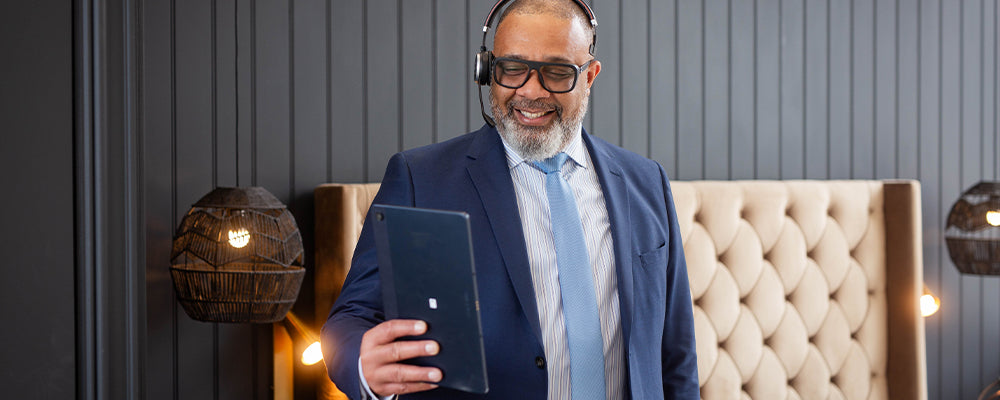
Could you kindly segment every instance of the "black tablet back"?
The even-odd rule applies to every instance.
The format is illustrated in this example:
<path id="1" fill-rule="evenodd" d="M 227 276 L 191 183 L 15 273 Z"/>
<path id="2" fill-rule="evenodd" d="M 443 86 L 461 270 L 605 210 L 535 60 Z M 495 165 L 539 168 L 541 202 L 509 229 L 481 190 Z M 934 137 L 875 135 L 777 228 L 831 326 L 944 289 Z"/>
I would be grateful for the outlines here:
<path id="1" fill-rule="evenodd" d="M 434 339 L 441 345 L 439 355 L 409 360 L 412 364 L 439 367 L 444 374 L 440 386 L 475 393 L 487 393 L 488 387 L 472 247 L 468 216 L 466 213 L 382 205 L 372 205 L 375 217 L 374 228 L 386 319 L 418 319 L 428 322 L 428 333 L 412 339 Z"/>

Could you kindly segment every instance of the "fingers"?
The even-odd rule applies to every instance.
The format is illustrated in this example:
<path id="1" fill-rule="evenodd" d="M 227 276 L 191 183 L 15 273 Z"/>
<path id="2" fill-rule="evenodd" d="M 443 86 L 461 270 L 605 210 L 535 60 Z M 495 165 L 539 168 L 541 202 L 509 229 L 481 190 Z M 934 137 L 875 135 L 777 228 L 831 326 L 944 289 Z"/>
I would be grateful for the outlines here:
<path id="1" fill-rule="evenodd" d="M 370 379 L 366 376 L 370 387 L 374 393 L 383 396 L 391 394 L 404 394 L 430 390 L 438 387 L 435 383 L 442 379 L 441 370 L 431 367 L 420 367 L 403 364 L 390 364 L 374 371 Z"/>
<path id="2" fill-rule="evenodd" d="M 439 349 L 438 344 L 432 340 L 412 341 L 398 341 L 400 337 L 421 335 L 427 331 L 427 326 L 424 321 L 414 320 L 390 320 L 377 325 L 365 333 L 362 339 L 361 348 L 362 364 L 374 366 L 387 363 L 392 363 L 416 357 L 437 355 Z"/>
<path id="3" fill-rule="evenodd" d="M 438 354 L 439 350 L 439 346 L 435 341 L 429 340 L 423 341 L 397 341 L 373 347 L 369 349 L 367 356 L 372 359 L 386 363 L 393 363 L 417 357 L 426 356 L 432 356 Z M 367 360 L 362 357 L 363 364 Z"/>
<path id="4" fill-rule="evenodd" d="M 390 320 L 377 325 L 364 334 L 361 345 L 361 364 L 364 371 L 361 371 L 373 392 L 380 395 L 410 393 L 433 389 L 438 386 L 432 383 L 442 380 L 442 372 L 436 368 L 401 364 L 400 361 L 423 356 L 432 356 L 439 353 L 439 344 L 432 340 L 406 341 L 397 340 L 402 337 L 419 335 L 427 332 L 427 323 L 416 320 Z"/>
<path id="5" fill-rule="evenodd" d="M 427 329 L 427 325 L 424 321 L 416 320 L 390 320 L 381 323 L 372 328 L 364 334 L 362 344 L 363 347 L 366 341 L 371 345 L 375 346 L 392 342 L 401 337 L 408 336 L 415 336 L 425 333 Z"/>

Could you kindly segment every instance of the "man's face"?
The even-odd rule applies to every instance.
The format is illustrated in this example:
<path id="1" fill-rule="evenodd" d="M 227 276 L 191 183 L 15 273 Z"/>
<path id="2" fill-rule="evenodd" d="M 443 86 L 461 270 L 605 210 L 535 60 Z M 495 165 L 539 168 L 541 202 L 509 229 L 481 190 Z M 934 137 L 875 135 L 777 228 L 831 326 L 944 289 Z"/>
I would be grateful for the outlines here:
<path id="1" fill-rule="evenodd" d="M 580 133 L 583 118 L 587 109 L 589 90 L 600 70 L 600 62 L 594 61 L 580 74 L 572 91 L 565 93 L 552 93 L 542 87 L 535 70 L 531 71 L 528 81 L 519 89 L 510 89 L 491 82 L 491 108 L 498 125 L 498 130 L 507 142 L 526 160 L 541 160 L 555 155 Z M 583 65 L 592 58 L 588 50 L 592 36 L 588 34 L 581 21 L 566 19 L 544 14 L 514 14 L 508 16 L 497 28 L 494 43 L 494 56 L 531 61 L 537 61 Z"/>

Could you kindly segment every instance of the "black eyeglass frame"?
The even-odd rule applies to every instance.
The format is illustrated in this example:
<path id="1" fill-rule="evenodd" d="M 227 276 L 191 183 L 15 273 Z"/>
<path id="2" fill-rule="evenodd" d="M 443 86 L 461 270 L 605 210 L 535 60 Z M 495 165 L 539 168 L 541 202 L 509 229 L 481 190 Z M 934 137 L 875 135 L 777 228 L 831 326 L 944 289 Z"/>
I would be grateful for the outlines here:
<path id="1" fill-rule="evenodd" d="M 530 79 L 531 71 L 535 71 L 540 84 L 543 88 L 551 93 L 558 94 L 570 92 L 575 89 L 575 86 L 581 73 L 588 68 L 590 64 L 596 60 L 596 57 L 579 66 L 574 64 L 533 61 L 511 58 L 501 57 L 499 58 L 494 58 L 491 64 L 491 73 L 494 82 L 503 87 L 511 89 L 518 89 L 524 86 Z M 573 78 L 573 82 L 567 90 L 561 91 L 552 90 L 548 87 L 539 68 L 546 66 L 558 66 L 569 67 L 573 69 L 575 73 Z M 504 84 L 499 81 L 499 75 L 496 70 L 497 64 L 502 61 L 506 61 L 515 62 L 527 65 L 529 69 L 523 82 L 516 86 L 509 86 Z"/>

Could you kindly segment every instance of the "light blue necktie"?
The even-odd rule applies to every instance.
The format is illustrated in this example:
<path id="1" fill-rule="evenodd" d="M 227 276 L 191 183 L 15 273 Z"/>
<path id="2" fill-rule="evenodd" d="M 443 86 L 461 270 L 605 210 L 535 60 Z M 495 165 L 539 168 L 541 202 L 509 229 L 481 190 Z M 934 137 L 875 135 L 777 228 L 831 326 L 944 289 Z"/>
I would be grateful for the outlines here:
<path id="1" fill-rule="evenodd" d="M 560 153 L 551 158 L 533 163 L 535 167 L 546 173 L 546 190 L 550 208 L 552 231 L 557 259 L 558 271 L 569 349 L 572 399 L 606 399 L 602 335 L 591 267 L 580 219 L 572 189 L 560 173 L 561 168 L 568 158 L 567 153 Z"/>

